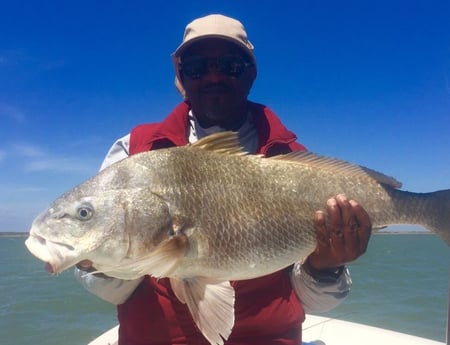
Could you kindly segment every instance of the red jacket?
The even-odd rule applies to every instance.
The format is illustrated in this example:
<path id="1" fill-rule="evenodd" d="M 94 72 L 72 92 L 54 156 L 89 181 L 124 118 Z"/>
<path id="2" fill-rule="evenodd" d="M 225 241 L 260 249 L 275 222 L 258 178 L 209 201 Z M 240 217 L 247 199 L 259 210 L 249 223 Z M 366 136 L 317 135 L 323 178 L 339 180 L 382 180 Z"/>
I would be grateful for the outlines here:
<path id="1" fill-rule="evenodd" d="M 304 310 L 291 285 L 288 268 L 266 276 L 250 280 L 232 282 L 235 292 L 235 323 L 231 335 L 225 343 L 229 345 L 246 345 L 250 344 L 267 345 L 301 345 L 301 324 L 304 319 Z M 118 306 L 119 330 L 119 345 L 180 345 L 184 344 L 209 345 L 209 343 L 197 329 L 186 306 L 178 301 L 171 288 L 168 279 L 157 279 L 146 277 L 126 302 Z M 138 126 L 132 130 L 130 140 L 130 154 L 161 148 L 184 145 L 188 143 L 187 139 L 189 122 L 188 117 L 189 107 L 188 103 L 181 103 L 163 122 L 155 124 L 146 124 Z M 285 128 L 275 114 L 265 106 L 250 102 L 249 106 L 254 118 L 258 135 L 258 153 L 268 156 L 306 149 L 303 145 L 296 143 L 296 136 Z"/>

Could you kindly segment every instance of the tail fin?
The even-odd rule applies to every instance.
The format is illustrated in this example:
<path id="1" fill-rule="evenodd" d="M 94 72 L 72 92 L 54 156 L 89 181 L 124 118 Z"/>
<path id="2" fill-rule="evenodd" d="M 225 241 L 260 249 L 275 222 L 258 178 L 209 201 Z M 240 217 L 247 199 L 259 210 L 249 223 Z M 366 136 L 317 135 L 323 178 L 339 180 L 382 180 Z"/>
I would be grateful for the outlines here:
<path id="1" fill-rule="evenodd" d="M 450 190 L 444 190 L 440 191 L 429 193 L 430 201 L 432 206 L 429 210 L 430 214 L 429 215 L 429 223 L 425 225 L 427 228 L 435 233 L 439 236 L 445 241 L 448 246 L 450 246 Z"/>

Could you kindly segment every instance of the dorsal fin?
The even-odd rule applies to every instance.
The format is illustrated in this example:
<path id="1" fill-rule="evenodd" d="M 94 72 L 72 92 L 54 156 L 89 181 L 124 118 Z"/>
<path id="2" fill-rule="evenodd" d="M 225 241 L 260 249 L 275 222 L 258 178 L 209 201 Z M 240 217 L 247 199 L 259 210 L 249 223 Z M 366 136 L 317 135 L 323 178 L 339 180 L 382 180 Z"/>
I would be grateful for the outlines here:
<path id="1" fill-rule="evenodd" d="M 336 173 L 340 173 L 357 178 L 364 178 L 374 180 L 382 184 L 388 185 L 394 188 L 401 188 L 401 183 L 392 177 L 383 174 L 374 170 L 337 159 L 318 155 L 310 152 L 292 152 L 287 154 L 275 156 L 267 159 L 288 161 L 293 163 L 306 165 Z M 203 138 L 192 144 L 190 146 L 219 153 L 241 155 L 247 155 L 239 141 L 237 133 L 235 132 L 225 131 L 227 132 L 216 133 Z"/>
<path id="2" fill-rule="evenodd" d="M 339 173 L 358 178 L 368 178 L 373 179 L 382 184 L 388 185 L 394 188 L 400 188 L 402 184 L 392 177 L 383 174 L 374 170 L 347 162 L 342 160 L 322 156 L 309 152 L 293 152 L 286 154 L 272 157 L 268 159 L 288 161 L 313 167 L 325 170 L 339 174 Z"/>
<path id="3" fill-rule="evenodd" d="M 209 135 L 190 145 L 193 147 L 215 152 L 220 153 L 233 154 L 240 155 L 244 155 L 248 154 L 243 148 L 239 141 L 238 134 L 235 132 L 227 131 Z"/>

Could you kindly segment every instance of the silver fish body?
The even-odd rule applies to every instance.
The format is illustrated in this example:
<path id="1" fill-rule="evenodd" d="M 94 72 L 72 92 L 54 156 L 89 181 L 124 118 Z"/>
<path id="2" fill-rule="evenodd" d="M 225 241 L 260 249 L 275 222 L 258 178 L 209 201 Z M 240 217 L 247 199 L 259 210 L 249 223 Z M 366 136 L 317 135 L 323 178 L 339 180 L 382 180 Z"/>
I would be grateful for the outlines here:
<path id="1" fill-rule="evenodd" d="M 315 248 L 316 242 L 312 216 L 316 210 L 325 209 L 325 200 L 340 193 L 359 202 L 369 214 L 374 228 L 397 224 L 419 224 L 438 234 L 450 245 L 450 190 L 422 194 L 400 191 L 398 182 L 377 172 L 341 161 L 322 157 L 309 153 L 296 153 L 270 158 L 248 155 L 242 152 L 235 134 L 222 133 L 207 137 L 192 145 L 141 153 L 116 163 L 62 196 L 34 221 L 26 245 L 33 254 L 47 263 L 49 272 L 59 272 L 83 260 L 91 260 L 98 271 L 117 278 L 132 279 L 148 274 L 158 277 L 169 277 L 177 297 L 188 305 L 195 321 L 207 339 L 213 344 L 220 344 L 230 335 L 234 319 L 233 315 L 234 293 L 227 281 L 254 278 L 282 269 L 305 257 Z"/>

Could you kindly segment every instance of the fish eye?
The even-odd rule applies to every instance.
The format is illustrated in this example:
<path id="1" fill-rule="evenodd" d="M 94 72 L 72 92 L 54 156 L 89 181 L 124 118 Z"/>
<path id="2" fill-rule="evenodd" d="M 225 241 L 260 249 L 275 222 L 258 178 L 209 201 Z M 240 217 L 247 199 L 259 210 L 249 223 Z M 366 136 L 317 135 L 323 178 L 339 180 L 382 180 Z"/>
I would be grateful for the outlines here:
<path id="1" fill-rule="evenodd" d="M 94 213 L 94 210 L 92 206 L 84 204 L 76 209 L 76 214 L 79 220 L 85 221 L 91 219 Z"/>

